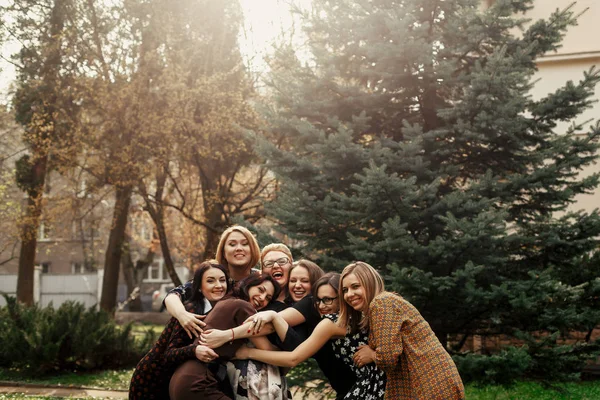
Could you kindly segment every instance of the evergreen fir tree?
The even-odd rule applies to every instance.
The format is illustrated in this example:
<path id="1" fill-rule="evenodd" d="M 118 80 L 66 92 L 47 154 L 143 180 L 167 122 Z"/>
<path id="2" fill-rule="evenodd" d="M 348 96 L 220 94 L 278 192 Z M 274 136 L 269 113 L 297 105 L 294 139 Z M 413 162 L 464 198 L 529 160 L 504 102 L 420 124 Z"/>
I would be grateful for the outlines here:
<path id="1" fill-rule="evenodd" d="M 596 159 L 598 124 L 589 128 L 573 122 L 567 133 L 557 129 L 558 122 L 573 120 L 592 103 L 591 95 L 600 76 L 596 68 L 584 73 L 580 82 L 568 82 L 562 88 L 536 101 L 530 95 L 537 56 L 558 49 L 565 33 L 576 17 L 571 9 L 557 11 L 548 19 L 531 23 L 524 18 L 533 0 L 497 1 L 487 10 L 476 0 L 315 0 L 313 10 L 303 13 L 311 60 L 303 60 L 290 48 L 280 48 L 271 63 L 272 104 L 265 112 L 280 139 L 277 145 L 263 142 L 261 150 L 281 184 L 277 200 L 269 208 L 284 233 L 304 244 L 306 254 L 328 269 L 339 269 L 356 258 L 372 264 L 385 276 L 388 289 L 399 292 L 417 306 L 443 343 L 456 352 L 469 337 L 507 335 L 530 354 L 515 353 L 529 376 L 543 376 L 550 362 L 574 356 L 557 345 L 573 331 L 591 332 L 600 319 L 597 302 L 599 269 L 597 252 L 600 221 L 599 214 L 569 210 L 576 196 L 597 189 L 598 174 L 583 178 L 578 173 Z M 561 377 L 569 377 L 596 348 L 591 343 L 577 347 L 576 363 L 568 361 Z"/>

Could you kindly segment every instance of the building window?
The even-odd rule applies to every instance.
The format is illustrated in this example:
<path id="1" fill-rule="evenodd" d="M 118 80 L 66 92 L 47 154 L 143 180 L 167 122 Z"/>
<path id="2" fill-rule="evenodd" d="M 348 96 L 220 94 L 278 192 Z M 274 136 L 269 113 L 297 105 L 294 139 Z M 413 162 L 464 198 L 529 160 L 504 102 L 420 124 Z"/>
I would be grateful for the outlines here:
<path id="1" fill-rule="evenodd" d="M 85 267 L 84 263 L 80 262 L 72 262 L 71 265 L 71 270 L 72 274 L 83 274 L 87 272 Z"/>
<path id="2" fill-rule="evenodd" d="M 94 221 L 80 221 L 76 220 L 72 222 L 72 240 L 94 240 L 99 239 L 100 233 Z M 83 231 L 83 235 L 81 234 Z"/>
<path id="3" fill-rule="evenodd" d="M 43 271 L 41 272 L 45 274 L 50 273 L 51 262 L 44 262 L 42 263 L 41 264 L 42 270 Z"/>
<path id="4" fill-rule="evenodd" d="M 164 259 L 159 260 L 155 261 L 148 267 L 148 272 L 146 280 L 149 281 L 165 281 L 169 280 L 166 272 L 164 268 Z"/>
<path id="5" fill-rule="evenodd" d="M 41 221 L 40 224 L 38 232 L 38 240 L 42 241 L 46 240 L 50 240 L 52 232 L 52 228 L 51 224 L 46 221 Z"/>
<path id="6" fill-rule="evenodd" d="M 141 224 L 139 233 L 142 240 L 148 241 L 152 240 L 152 238 L 153 228 L 147 226 L 147 225 L 146 221 L 142 221 Z"/>

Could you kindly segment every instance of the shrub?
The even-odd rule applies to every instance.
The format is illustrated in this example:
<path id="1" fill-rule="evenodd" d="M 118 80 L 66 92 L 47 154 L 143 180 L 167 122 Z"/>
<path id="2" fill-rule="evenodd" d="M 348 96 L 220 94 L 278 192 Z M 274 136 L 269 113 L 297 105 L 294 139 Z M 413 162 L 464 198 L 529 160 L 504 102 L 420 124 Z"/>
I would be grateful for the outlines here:
<path id="1" fill-rule="evenodd" d="M 532 366 L 532 359 L 525 348 L 509 347 L 494 355 L 486 355 L 470 353 L 463 355 L 453 357 L 462 378 L 465 382 L 476 382 L 480 384 L 492 384 L 509 385 L 513 383 L 518 379 L 523 377 L 524 373 Z"/>
<path id="2" fill-rule="evenodd" d="M 155 338 L 153 333 L 147 332 L 141 340 L 135 340 L 130 324 L 123 327 L 116 325 L 110 314 L 90 308 L 86 309 L 83 304 L 71 301 L 65 302 L 57 310 L 51 305 L 45 308 L 37 306 L 25 306 L 17 303 L 15 298 L 4 295 L 8 304 L 0 309 L 0 366 L 19 369 L 26 375 L 43 375 L 68 370 L 75 371 L 129 367 L 134 366 L 149 348 Z"/>

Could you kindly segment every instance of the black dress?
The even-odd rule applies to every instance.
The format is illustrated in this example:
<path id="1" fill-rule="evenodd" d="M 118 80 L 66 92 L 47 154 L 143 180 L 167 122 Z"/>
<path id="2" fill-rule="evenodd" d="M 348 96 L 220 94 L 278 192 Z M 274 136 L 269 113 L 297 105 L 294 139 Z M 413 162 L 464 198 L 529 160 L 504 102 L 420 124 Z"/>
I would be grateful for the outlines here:
<path id="1" fill-rule="evenodd" d="M 386 379 L 384 372 L 376 367 L 375 363 L 370 363 L 358 368 L 353 360 L 353 356 L 360 345 L 368 345 L 368 332 L 360 331 L 354 334 L 349 334 L 342 338 L 333 340 L 332 346 L 336 359 L 340 360 L 353 371 L 356 377 L 356 381 L 343 398 L 346 400 L 384 400 Z M 338 318 L 337 314 L 327 315 L 325 317 L 336 323 Z"/>
<path id="2" fill-rule="evenodd" d="M 355 384 L 356 380 L 356 376 L 353 370 L 340 359 L 336 357 L 333 347 L 333 340 L 329 340 L 313 357 L 332 387 L 336 392 L 336 399 L 341 400 Z M 291 351 L 308 337 L 314 330 L 317 324 L 321 321 L 321 317 L 314 304 L 313 298 L 310 294 L 292 306 L 304 316 L 306 322 L 288 330 L 285 342 L 286 346 L 282 348 L 286 351 Z"/>

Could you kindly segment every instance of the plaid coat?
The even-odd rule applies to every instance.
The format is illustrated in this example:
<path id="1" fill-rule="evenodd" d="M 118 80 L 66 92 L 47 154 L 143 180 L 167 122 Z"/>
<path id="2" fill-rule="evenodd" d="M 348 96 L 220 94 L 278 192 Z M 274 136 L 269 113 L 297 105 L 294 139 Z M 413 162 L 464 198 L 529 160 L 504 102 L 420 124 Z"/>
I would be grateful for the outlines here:
<path id="1" fill-rule="evenodd" d="M 454 400 L 464 399 L 464 388 L 456 366 L 431 329 L 429 325 L 414 306 L 397 294 L 384 291 L 374 298 L 369 307 L 369 343 L 371 348 L 375 349 L 377 366 L 387 374 L 387 384 L 385 394 L 385 400 L 399 399 Z"/>

